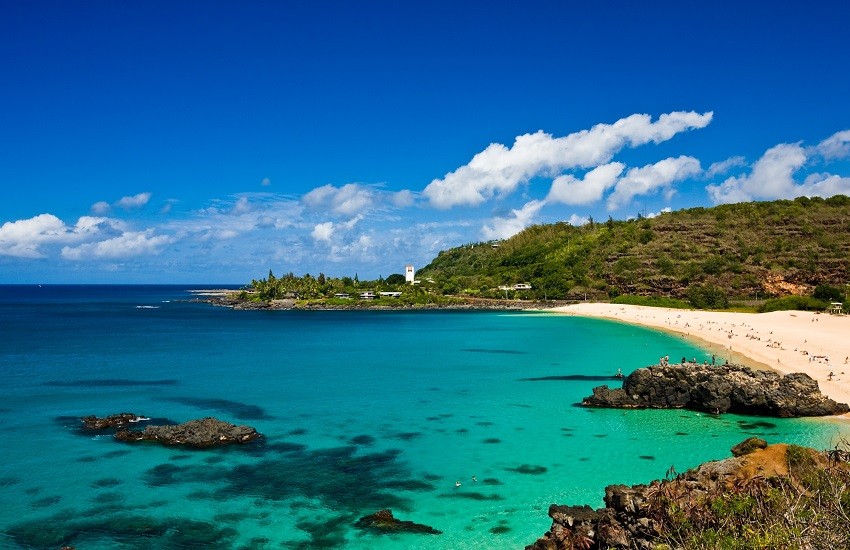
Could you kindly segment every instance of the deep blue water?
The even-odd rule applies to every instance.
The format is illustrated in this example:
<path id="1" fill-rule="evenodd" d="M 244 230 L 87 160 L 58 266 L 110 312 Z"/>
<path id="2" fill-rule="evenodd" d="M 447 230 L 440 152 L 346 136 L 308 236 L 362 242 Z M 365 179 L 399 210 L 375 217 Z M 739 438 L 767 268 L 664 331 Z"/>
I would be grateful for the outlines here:
<path id="1" fill-rule="evenodd" d="M 530 543 L 550 526 L 546 511 L 551 503 L 600 505 L 605 484 L 634 483 L 662 477 L 671 465 L 680 471 L 704 461 L 729 456 L 729 447 L 752 434 L 775 440 L 827 447 L 848 430 L 841 424 L 820 420 L 787 420 L 705 415 L 684 411 L 633 411 L 589 410 L 573 406 L 604 377 L 650 364 L 663 355 L 705 358 L 706 352 L 672 336 L 611 322 L 545 314 L 488 312 L 265 312 L 233 311 L 192 302 L 186 286 L 0 286 L 0 548 L 56 548 L 66 543 L 82 548 L 238 548 L 509 548 Z M 198 451 L 116 443 L 111 437 L 79 433 L 79 416 L 124 411 L 177 422 L 208 416 L 255 427 L 266 436 L 264 443 L 241 448 Z M 391 507 L 397 517 L 433 526 L 444 534 L 377 536 L 353 528 L 357 517 Z M 565 376 L 574 380 L 529 380 Z"/>

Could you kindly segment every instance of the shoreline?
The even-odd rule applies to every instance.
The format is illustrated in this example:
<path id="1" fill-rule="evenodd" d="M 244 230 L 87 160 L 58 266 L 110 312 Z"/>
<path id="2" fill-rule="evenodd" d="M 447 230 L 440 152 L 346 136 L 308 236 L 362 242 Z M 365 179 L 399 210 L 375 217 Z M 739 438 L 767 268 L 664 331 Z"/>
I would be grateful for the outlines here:
<path id="1" fill-rule="evenodd" d="M 804 372 L 816 380 L 823 394 L 839 402 L 850 403 L 850 363 L 844 363 L 850 353 L 850 345 L 846 339 L 850 334 L 850 316 L 839 316 L 803 311 L 782 311 L 759 314 L 677 309 L 606 303 L 581 303 L 543 310 L 550 313 L 603 319 L 646 327 L 682 337 L 717 355 L 719 360 L 741 363 L 756 368 L 773 370 L 783 374 Z M 850 420 L 850 414 L 834 417 Z M 829 372 L 835 374 L 830 381 Z"/>

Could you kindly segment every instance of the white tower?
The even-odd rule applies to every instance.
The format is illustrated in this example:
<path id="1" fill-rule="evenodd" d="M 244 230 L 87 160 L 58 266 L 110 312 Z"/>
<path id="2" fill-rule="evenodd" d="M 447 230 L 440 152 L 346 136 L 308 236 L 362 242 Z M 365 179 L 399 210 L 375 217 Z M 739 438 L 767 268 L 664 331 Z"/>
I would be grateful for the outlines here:
<path id="1" fill-rule="evenodd" d="M 405 279 L 408 284 L 413 284 L 414 282 L 414 274 L 415 274 L 413 265 L 408 264 L 406 267 L 405 274 Z"/>

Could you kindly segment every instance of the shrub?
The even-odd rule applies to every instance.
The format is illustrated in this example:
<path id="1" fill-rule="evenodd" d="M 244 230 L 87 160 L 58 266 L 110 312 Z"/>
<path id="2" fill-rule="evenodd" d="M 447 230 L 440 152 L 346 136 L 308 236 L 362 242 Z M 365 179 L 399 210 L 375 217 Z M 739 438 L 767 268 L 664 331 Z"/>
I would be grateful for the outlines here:
<path id="1" fill-rule="evenodd" d="M 815 289 L 812 295 L 813 298 L 827 302 L 843 302 L 845 299 L 844 293 L 839 288 L 828 285 L 818 285 Z"/>
<path id="2" fill-rule="evenodd" d="M 703 285 L 691 285 L 688 289 L 687 294 L 688 300 L 693 307 L 700 309 L 727 309 L 729 304 L 728 297 L 724 291 L 713 285 L 709 284 Z"/>

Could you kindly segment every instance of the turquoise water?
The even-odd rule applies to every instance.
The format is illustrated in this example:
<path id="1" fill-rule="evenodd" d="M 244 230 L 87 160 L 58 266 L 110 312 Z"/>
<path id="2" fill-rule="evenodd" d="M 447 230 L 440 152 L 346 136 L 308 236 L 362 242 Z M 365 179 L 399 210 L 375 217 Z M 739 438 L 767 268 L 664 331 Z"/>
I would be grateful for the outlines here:
<path id="1" fill-rule="evenodd" d="M 302 548 L 512 548 L 531 543 L 551 525 L 546 513 L 550 503 L 601 505 L 605 484 L 645 482 L 662 476 L 673 465 L 679 472 L 706 460 L 727 457 L 731 446 L 753 433 L 772 440 L 827 447 L 849 432 L 843 424 L 819 420 L 782 420 L 725 415 L 719 418 L 686 411 L 589 410 L 573 406 L 606 376 L 651 364 L 663 355 L 705 358 L 707 353 L 668 335 L 610 322 L 545 314 L 484 312 L 243 312 L 178 301 L 190 297 L 182 287 L 6 287 L 0 287 L 0 489 L 0 548 L 54 548 L 69 543 L 81 548 Z M 209 416 L 254 426 L 267 437 L 262 445 L 203 451 L 121 444 L 108 437 L 79 433 L 77 417 L 90 414 L 105 415 L 125 411 L 178 422 Z M 442 535 L 373 535 L 353 528 L 357 517 L 390 507 L 398 518 L 434 526 Z M 531 379 L 579 375 L 588 379 Z"/>

